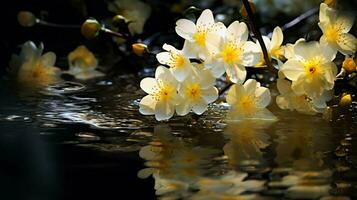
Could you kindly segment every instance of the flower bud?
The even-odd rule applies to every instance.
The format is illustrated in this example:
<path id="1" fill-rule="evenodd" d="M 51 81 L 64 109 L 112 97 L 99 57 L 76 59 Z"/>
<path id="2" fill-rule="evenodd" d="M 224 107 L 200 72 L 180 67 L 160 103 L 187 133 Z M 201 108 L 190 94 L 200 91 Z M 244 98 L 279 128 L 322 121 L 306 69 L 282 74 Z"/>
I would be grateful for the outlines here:
<path id="1" fill-rule="evenodd" d="M 352 101 L 352 98 L 350 94 L 348 94 L 344 93 L 341 98 L 339 104 L 341 106 L 347 107 L 347 106 L 351 105 Z"/>
<path id="2" fill-rule="evenodd" d="M 356 66 L 357 68 L 355 61 L 352 59 L 354 58 L 348 57 L 347 56 L 343 62 L 342 66 L 346 71 L 350 73 L 356 71 Z"/>
<path id="3" fill-rule="evenodd" d="M 112 19 L 112 23 L 113 25 L 118 27 L 124 25 L 126 25 L 127 20 L 128 21 L 124 16 L 120 15 L 115 15 Z"/>
<path id="4" fill-rule="evenodd" d="M 102 27 L 100 23 L 97 20 L 93 19 L 87 19 L 82 25 L 81 27 L 81 31 L 82 35 L 88 39 L 92 39 L 96 37 L 99 33 Z"/>
<path id="5" fill-rule="evenodd" d="M 136 43 L 132 45 L 132 49 L 134 53 L 138 56 L 143 56 L 147 51 L 148 53 L 147 45 L 146 45 L 142 43 Z"/>
<path id="6" fill-rule="evenodd" d="M 31 12 L 27 11 L 20 11 L 18 14 L 17 18 L 20 25 L 26 27 L 30 27 L 34 26 L 37 22 L 38 20 L 35 15 Z"/>

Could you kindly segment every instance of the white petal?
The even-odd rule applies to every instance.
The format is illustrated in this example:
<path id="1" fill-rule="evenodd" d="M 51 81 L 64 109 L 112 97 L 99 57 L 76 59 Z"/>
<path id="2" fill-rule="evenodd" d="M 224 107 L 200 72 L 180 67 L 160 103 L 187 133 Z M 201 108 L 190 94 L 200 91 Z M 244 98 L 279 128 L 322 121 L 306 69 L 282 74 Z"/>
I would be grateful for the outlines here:
<path id="1" fill-rule="evenodd" d="M 197 102 L 196 101 L 192 108 L 193 112 L 199 115 L 200 115 L 206 111 L 207 109 L 207 102 L 203 101 L 205 100 L 201 100 Z"/>
<path id="2" fill-rule="evenodd" d="M 303 59 L 308 60 L 317 56 L 319 56 L 321 49 L 319 42 L 315 41 L 307 42 L 303 42 L 303 41 L 294 45 L 294 51 L 295 55 Z"/>
<path id="3" fill-rule="evenodd" d="M 247 25 L 243 22 L 239 23 L 239 21 L 235 21 L 229 25 L 227 29 L 226 36 L 230 41 L 234 40 L 241 41 L 247 41 L 248 37 L 248 30 Z"/>
<path id="4" fill-rule="evenodd" d="M 271 43 L 272 48 L 276 47 L 280 47 L 283 41 L 283 35 L 282 31 L 280 27 L 275 27 L 277 28 L 274 28 L 272 36 Z"/>
<path id="5" fill-rule="evenodd" d="M 151 95 L 147 95 L 140 101 L 139 106 L 139 112 L 144 115 L 151 115 L 155 114 L 155 107 L 157 102 L 156 101 Z"/>
<path id="6" fill-rule="evenodd" d="M 209 28 L 214 25 L 214 19 L 212 11 L 208 9 L 205 9 L 201 14 L 199 18 L 197 20 L 196 24 L 198 29 L 202 30 L 206 30 L 206 28 Z M 200 28 L 202 27 L 203 29 Z"/>
<path id="7" fill-rule="evenodd" d="M 159 63 L 166 65 L 172 66 L 170 65 L 172 65 L 171 58 L 171 54 L 168 52 L 160 52 L 162 53 L 158 53 L 156 56 L 157 59 Z"/>
<path id="8" fill-rule="evenodd" d="M 319 21 L 322 22 L 326 22 L 330 23 L 329 17 L 332 11 L 332 9 L 328 7 L 328 5 L 324 3 L 322 3 L 320 4 L 319 15 Z"/>
<path id="9" fill-rule="evenodd" d="M 246 77 L 247 71 L 246 73 L 246 69 L 241 65 L 231 65 L 226 67 L 226 71 L 230 79 L 233 83 L 243 83 Z"/>
<path id="10" fill-rule="evenodd" d="M 190 112 L 191 108 L 191 104 L 187 101 L 182 101 L 181 103 L 176 106 L 176 113 L 181 116 L 187 115 Z"/>
<path id="11" fill-rule="evenodd" d="M 354 16 L 350 14 L 346 14 L 338 13 L 340 14 L 337 18 L 335 22 L 335 23 L 341 32 L 345 33 L 349 32 L 353 25 L 354 21 Z"/>
<path id="12" fill-rule="evenodd" d="M 171 45 L 165 43 L 163 46 L 163 49 L 169 52 L 177 53 L 180 51 L 178 50 L 174 47 Z"/>
<path id="13" fill-rule="evenodd" d="M 244 84 L 244 89 L 245 95 L 250 96 L 252 96 L 252 94 L 255 94 L 257 88 L 260 87 L 260 83 L 258 82 L 254 79 L 248 79 Z"/>
<path id="14" fill-rule="evenodd" d="M 209 69 L 210 71 L 211 69 L 212 75 L 216 78 L 218 78 L 222 76 L 225 72 L 225 68 L 223 63 L 221 62 L 214 61 L 216 62 L 209 63 L 206 65 Z"/>
<path id="15" fill-rule="evenodd" d="M 176 68 L 170 68 L 170 70 L 175 78 L 180 82 L 184 81 L 192 70 L 190 70 L 190 66 L 185 66 L 187 67 L 180 68 L 174 67 Z"/>
<path id="16" fill-rule="evenodd" d="M 277 81 L 277 88 L 279 92 L 279 93 L 283 95 L 288 93 L 291 92 L 291 82 L 287 80 L 284 78 L 279 78 Z"/>
<path id="17" fill-rule="evenodd" d="M 242 85 L 238 84 L 235 84 L 233 85 L 229 88 L 228 93 L 226 97 L 226 100 L 228 104 L 232 105 L 236 104 L 237 100 L 243 95 L 244 91 L 244 89 Z"/>
<path id="18" fill-rule="evenodd" d="M 149 77 L 142 79 L 140 83 L 140 85 L 141 89 L 145 91 L 145 92 L 149 94 L 153 94 L 158 88 L 156 79 Z"/>
<path id="19" fill-rule="evenodd" d="M 175 111 L 174 107 L 170 102 L 166 101 L 158 101 L 155 107 L 155 116 L 156 120 L 160 121 L 164 120 L 168 120 L 169 119 L 174 115 L 174 111 Z"/>
<path id="20" fill-rule="evenodd" d="M 298 79 L 304 72 L 304 67 L 301 62 L 294 60 L 288 60 L 282 65 L 281 70 L 286 77 L 290 80 L 294 81 Z"/>
<path id="21" fill-rule="evenodd" d="M 337 50 L 333 48 L 329 45 L 321 45 L 321 50 L 324 57 L 327 61 L 332 61 L 334 60 L 336 56 Z"/>
<path id="22" fill-rule="evenodd" d="M 191 108 L 191 105 L 188 101 L 184 101 L 184 99 L 181 103 L 176 106 L 176 111 L 179 116 L 183 116 L 188 114 L 190 112 Z"/>
<path id="23" fill-rule="evenodd" d="M 338 44 L 341 48 L 343 54 L 352 54 L 356 52 L 357 48 L 357 41 L 356 37 L 351 34 L 345 33 L 346 34 L 341 34 L 337 42 Z"/>
<path id="24" fill-rule="evenodd" d="M 208 103 L 211 103 L 215 101 L 216 99 L 217 101 L 218 96 L 218 92 L 217 88 L 213 87 L 209 87 L 211 88 L 208 88 L 204 90 L 202 90 L 202 96 L 204 100 Z"/>
<path id="25" fill-rule="evenodd" d="M 168 84 L 175 88 L 176 88 L 178 83 L 176 79 L 173 76 L 169 69 L 163 66 L 159 66 L 156 68 L 155 77 L 156 79 L 161 80 L 164 84 Z"/>
<path id="26" fill-rule="evenodd" d="M 258 50 L 256 49 L 261 47 L 260 46 L 258 47 L 257 46 L 256 44 L 250 41 L 247 42 L 246 41 L 243 47 L 244 50 L 242 58 L 242 64 L 245 66 L 254 66 L 259 62 L 261 58 L 261 54 L 260 51 L 255 51 Z"/>
<path id="27" fill-rule="evenodd" d="M 198 52 L 196 51 L 195 44 L 187 40 L 185 40 L 183 47 L 182 52 L 185 56 L 189 58 L 193 58 L 198 57 Z"/>
<path id="28" fill-rule="evenodd" d="M 50 66 L 50 67 L 55 65 L 56 59 L 56 54 L 52 52 L 49 52 L 45 53 L 43 56 L 42 54 L 41 61 L 44 65 L 45 66 Z"/>
<path id="29" fill-rule="evenodd" d="M 256 106 L 259 108 L 264 108 L 270 104 L 271 99 L 271 95 L 269 89 L 264 87 L 259 87 L 258 89 L 257 87 L 255 94 L 256 98 Z"/>
<path id="30" fill-rule="evenodd" d="M 193 34 L 196 32 L 196 28 L 195 24 L 191 21 L 186 19 L 181 19 L 176 22 L 176 26 L 175 29 L 177 34 L 183 38 L 188 40 L 192 39 Z"/>

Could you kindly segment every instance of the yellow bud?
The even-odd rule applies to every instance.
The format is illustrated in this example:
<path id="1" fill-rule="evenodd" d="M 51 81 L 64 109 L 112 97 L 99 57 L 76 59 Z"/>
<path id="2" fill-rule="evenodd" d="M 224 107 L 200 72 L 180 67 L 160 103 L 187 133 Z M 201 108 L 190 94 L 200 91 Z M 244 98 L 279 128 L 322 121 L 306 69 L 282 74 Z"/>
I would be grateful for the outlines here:
<path id="1" fill-rule="evenodd" d="M 99 33 L 102 27 L 100 23 L 97 20 L 93 19 L 88 19 L 82 24 L 81 31 L 82 35 L 88 39 L 92 39 L 96 37 Z"/>
<path id="2" fill-rule="evenodd" d="M 38 20 L 35 15 L 31 12 L 27 11 L 20 11 L 18 14 L 17 18 L 20 25 L 26 27 L 31 27 L 35 25 L 38 21 Z"/>
<path id="3" fill-rule="evenodd" d="M 354 58 L 348 57 L 347 56 L 343 62 L 342 66 L 346 71 L 350 73 L 356 71 L 356 66 L 357 68 L 355 61 L 352 59 Z"/>
<path id="4" fill-rule="evenodd" d="M 138 56 L 143 56 L 145 52 L 146 54 L 147 50 L 147 45 L 140 43 L 136 43 L 132 45 L 132 49 L 134 53 Z"/>
<path id="5" fill-rule="evenodd" d="M 339 104 L 341 106 L 346 106 L 346 107 L 350 105 L 351 105 L 352 101 L 352 98 L 350 94 L 348 94 L 344 93 L 341 98 Z"/>
<path id="6" fill-rule="evenodd" d="M 337 0 L 324 0 L 324 3 L 328 5 L 329 7 L 333 7 L 335 4 L 336 6 Z"/>

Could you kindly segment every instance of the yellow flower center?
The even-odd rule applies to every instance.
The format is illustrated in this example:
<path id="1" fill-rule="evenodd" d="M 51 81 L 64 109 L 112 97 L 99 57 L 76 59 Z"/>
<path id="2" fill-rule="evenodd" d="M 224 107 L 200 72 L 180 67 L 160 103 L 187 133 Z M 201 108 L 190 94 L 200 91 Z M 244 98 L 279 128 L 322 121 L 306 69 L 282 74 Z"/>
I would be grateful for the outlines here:
<path id="1" fill-rule="evenodd" d="M 271 49 L 270 53 L 271 55 L 271 57 L 276 57 L 274 58 L 280 59 L 284 57 L 284 49 L 282 47 L 279 47 Z"/>
<path id="2" fill-rule="evenodd" d="M 312 59 L 304 63 L 305 71 L 306 74 L 310 77 L 314 77 L 320 73 L 321 72 L 321 68 L 320 63 L 321 63 L 319 59 Z"/>
<path id="3" fill-rule="evenodd" d="M 329 26 L 326 30 L 325 32 L 326 40 L 330 42 L 335 42 L 337 41 L 339 36 L 339 32 L 337 28 L 333 26 Z"/>
<path id="4" fill-rule="evenodd" d="M 186 93 L 186 95 L 189 99 L 194 101 L 198 100 L 201 96 L 201 89 L 200 85 L 195 83 L 196 84 L 192 84 L 187 88 Z"/>
<path id="5" fill-rule="evenodd" d="M 173 59 L 174 66 L 178 68 L 179 68 L 183 67 L 186 63 L 186 62 L 185 58 L 181 55 L 175 55 Z"/>
<path id="6" fill-rule="evenodd" d="M 238 103 L 238 109 L 242 110 L 246 115 L 252 113 L 254 111 L 255 107 L 255 105 L 253 99 L 249 96 L 244 95 L 244 96 L 241 97 Z"/>
<path id="7" fill-rule="evenodd" d="M 224 62 L 230 64 L 237 63 L 239 61 L 240 53 L 241 53 L 239 47 L 238 49 L 235 45 L 229 44 L 227 44 L 223 49 L 221 53 L 221 55 L 223 59 Z"/>
<path id="8" fill-rule="evenodd" d="M 202 31 L 200 32 L 198 32 L 194 34 L 193 38 L 198 45 L 202 47 L 205 47 L 206 43 L 206 37 L 207 33 Z"/>
<path id="9" fill-rule="evenodd" d="M 169 85 L 162 85 L 157 93 L 154 94 L 155 99 L 158 101 L 166 101 L 172 98 L 174 94 L 175 91 L 173 87 Z"/>

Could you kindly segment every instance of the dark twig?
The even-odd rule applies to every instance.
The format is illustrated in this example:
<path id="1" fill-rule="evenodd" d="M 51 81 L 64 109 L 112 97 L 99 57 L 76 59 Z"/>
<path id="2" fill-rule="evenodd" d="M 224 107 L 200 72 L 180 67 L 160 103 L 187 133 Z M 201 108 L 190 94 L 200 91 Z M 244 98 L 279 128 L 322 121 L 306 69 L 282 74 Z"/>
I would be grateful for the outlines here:
<path id="1" fill-rule="evenodd" d="M 248 0 L 242 0 L 243 3 L 248 15 L 249 20 L 248 21 L 251 29 L 258 41 L 261 47 L 263 53 L 264 59 L 269 71 L 273 74 L 276 74 L 276 69 L 273 67 L 265 45 L 261 34 L 255 23 L 254 15 L 251 8 L 249 3 Z"/>
<path id="2" fill-rule="evenodd" d="M 78 25 L 70 25 L 58 24 L 49 22 L 42 20 L 37 19 L 37 24 L 50 27 L 59 28 L 76 28 L 78 29 L 82 26 Z"/>
<path id="3" fill-rule="evenodd" d="M 228 90 L 233 84 L 234 83 L 229 83 L 223 87 L 219 92 L 219 96 L 220 96 Z"/>
<path id="4" fill-rule="evenodd" d="M 302 21 L 317 13 L 319 10 L 319 8 L 314 8 L 312 9 L 311 9 L 300 15 L 291 21 L 287 23 L 281 27 L 282 31 L 286 31 L 285 30 L 290 28 L 296 25 Z"/>

